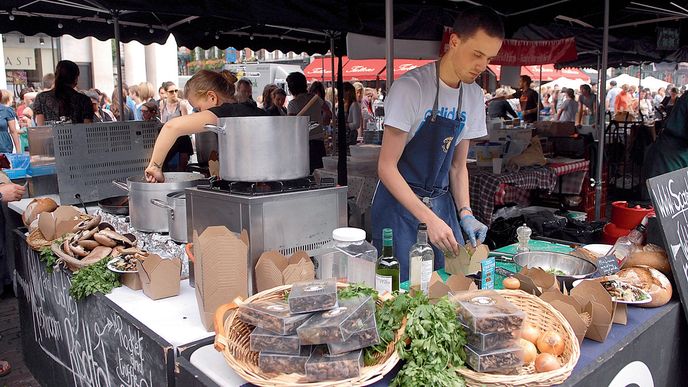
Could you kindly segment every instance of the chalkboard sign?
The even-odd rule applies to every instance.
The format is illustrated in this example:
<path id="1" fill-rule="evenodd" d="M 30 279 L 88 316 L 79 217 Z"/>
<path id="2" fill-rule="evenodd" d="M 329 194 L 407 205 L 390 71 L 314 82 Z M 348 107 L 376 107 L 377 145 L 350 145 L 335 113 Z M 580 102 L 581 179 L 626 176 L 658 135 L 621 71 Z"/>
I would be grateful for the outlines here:
<path id="1" fill-rule="evenodd" d="M 78 302 L 69 295 L 71 275 L 63 271 L 57 271 L 51 274 L 46 272 L 44 264 L 39 261 L 37 253 L 30 249 L 22 237 L 19 247 L 16 266 L 23 349 L 27 365 L 36 379 L 44 386 L 174 386 L 174 347 L 138 321 L 134 319 L 104 296 L 96 294 Z"/>
<path id="2" fill-rule="evenodd" d="M 601 276 L 607 276 L 612 275 L 616 273 L 620 270 L 616 256 L 612 255 L 609 255 L 598 258 L 597 262 L 598 272 Z"/>
<path id="3" fill-rule="evenodd" d="M 672 271 L 682 303 L 686 317 L 688 317 L 688 168 L 679 170 L 655 177 L 647 180 L 648 189 L 657 215 L 659 219 Z"/>

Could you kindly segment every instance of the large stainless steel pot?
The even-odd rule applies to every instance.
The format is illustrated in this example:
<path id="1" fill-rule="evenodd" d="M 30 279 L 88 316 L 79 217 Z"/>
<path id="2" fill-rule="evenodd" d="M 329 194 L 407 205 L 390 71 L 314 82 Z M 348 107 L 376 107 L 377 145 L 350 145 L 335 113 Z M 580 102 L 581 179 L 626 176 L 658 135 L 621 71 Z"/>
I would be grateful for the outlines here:
<path id="1" fill-rule="evenodd" d="M 168 217 L 167 210 L 151 204 L 151 199 L 157 199 L 162 201 L 166 201 L 168 193 L 182 191 L 186 188 L 198 185 L 206 181 L 202 175 L 194 173 L 180 172 L 169 172 L 165 174 L 165 183 L 148 183 L 143 176 L 135 176 L 127 178 L 126 186 L 124 183 L 116 181 L 112 183 L 129 192 L 129 213 L 131 225 L 137 230 L 147 232 L 156 232 L 165 233 L 169 231 Z"/>
<path id="2" fill-rule="evenodd" d="M 254 182 L 295 179 L 304 177 L 309 175 L 309 118 L 304 116 L 298 117 L 268 116 L 234 117 L 220 118 L 217 125 L 205 125 L 206 129 L 218 134 L 220 170 L 221 179 L 236 181 L 250 181 Z"/>
<path id="3" fill-rule="evenodd" d="M 187 243 L 187 227 L 186 204 L 186 197 L 185 192 L 173 192 L 166 195 L 166 202 L 156 199 L 151 199 L 151 203 L 156 206 L 166 210 L 169 228 L 169 235 L 172 240 L 181 243 Z"/>
<path id="4" fill-rule="evenodd" d="M 210 156 L 213 151 L 219 152 L 218 141 L 218 136 L 214 133 L 207 132 L 203 133 L 199 133 L 195 134 L 195 147 L 197 158 L 198 164 L 205 165 L 210 160 Z"/>

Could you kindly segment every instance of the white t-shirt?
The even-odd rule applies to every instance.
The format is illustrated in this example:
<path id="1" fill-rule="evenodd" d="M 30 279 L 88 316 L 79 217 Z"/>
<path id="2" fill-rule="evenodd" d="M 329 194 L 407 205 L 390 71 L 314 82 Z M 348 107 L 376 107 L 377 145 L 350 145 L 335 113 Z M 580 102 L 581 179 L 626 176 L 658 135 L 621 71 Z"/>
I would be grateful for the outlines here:
<path id="1" fill-rule="evenodd" d="M 427 116 L 431 116 L 437 86 L 435 62 L 409 71 L 393 83 L 388 96 L 385 100 L 385 115 L 384 124 L 394 127 L 409 133 L 407 143 L 412 138 Z M 459 139 L 470 139 L 482 137 L 487 135 L 484 95 L 481 87 L 475 83 L 467 84 L 463 83 L 461 88 L 463 89 L 462 104 L 462 110 L 466 115 L 466 123 Z M 456 119 L 459 90 L 450 87 L 440 80 L 440 89 L 438 101 L 438 115 L 452 119 Z"/>

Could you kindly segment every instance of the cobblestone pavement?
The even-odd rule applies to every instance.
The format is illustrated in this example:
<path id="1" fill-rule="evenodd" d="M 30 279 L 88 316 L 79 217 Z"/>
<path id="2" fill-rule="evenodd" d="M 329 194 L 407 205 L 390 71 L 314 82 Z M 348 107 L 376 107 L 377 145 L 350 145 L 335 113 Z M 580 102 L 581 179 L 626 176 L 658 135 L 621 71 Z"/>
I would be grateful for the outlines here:
<path id="1" fill-rule="evenodd" d="M 0 378 L 0 387 L 38 387 L 40 386 L 29 371 L 25 364 L 22 351 L 20 326 L 18 304 L 17 299 L 12 295 L 5 294 L 0 297 L 0 360 L 5 360 L 10 362 L 12 369 L 11 373 L 6 376 Z"/>

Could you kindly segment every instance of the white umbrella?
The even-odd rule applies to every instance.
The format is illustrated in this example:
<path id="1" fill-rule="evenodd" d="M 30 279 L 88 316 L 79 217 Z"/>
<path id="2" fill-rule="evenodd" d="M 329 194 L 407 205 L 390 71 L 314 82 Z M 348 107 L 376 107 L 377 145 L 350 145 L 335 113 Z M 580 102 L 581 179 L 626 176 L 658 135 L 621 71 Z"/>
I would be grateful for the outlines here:
<path id="1" fill-rule="evenodd" d="M 656 91 L 660 88 L 666 88 L 669 83 L 660 79 L 656 78 L 652 76 L 647 76 L 647 77 L 643 79 L 641 84 L 644 88 L 648 88 L 652 91 Z"/>
<path id="2" fill-rule="evenodd" d="M 559 87 L 572 88 L 575 90 L 578 90 L 582 84 L 586 84 L 587 82 L 579 78 L 575 79 L 572 79 L 564 77 L 561 77 L 553 81 L 543 84 L 542 87 L 554 87 L 554 85 L 558 85 Z"/>
<path id="3" fill-rule="evenodd" d="M 618 76 L 610 79 L 606 82 L 608 88 L 609 86 L 611 81 L 616 81 L 617 85 L 619 87 L 623 85 L 623 84 L 634 85 L 638 85 L 640 81 L 640 79 L 636 77 L 631 76 L 627 74 L 622 74 Z"/>

